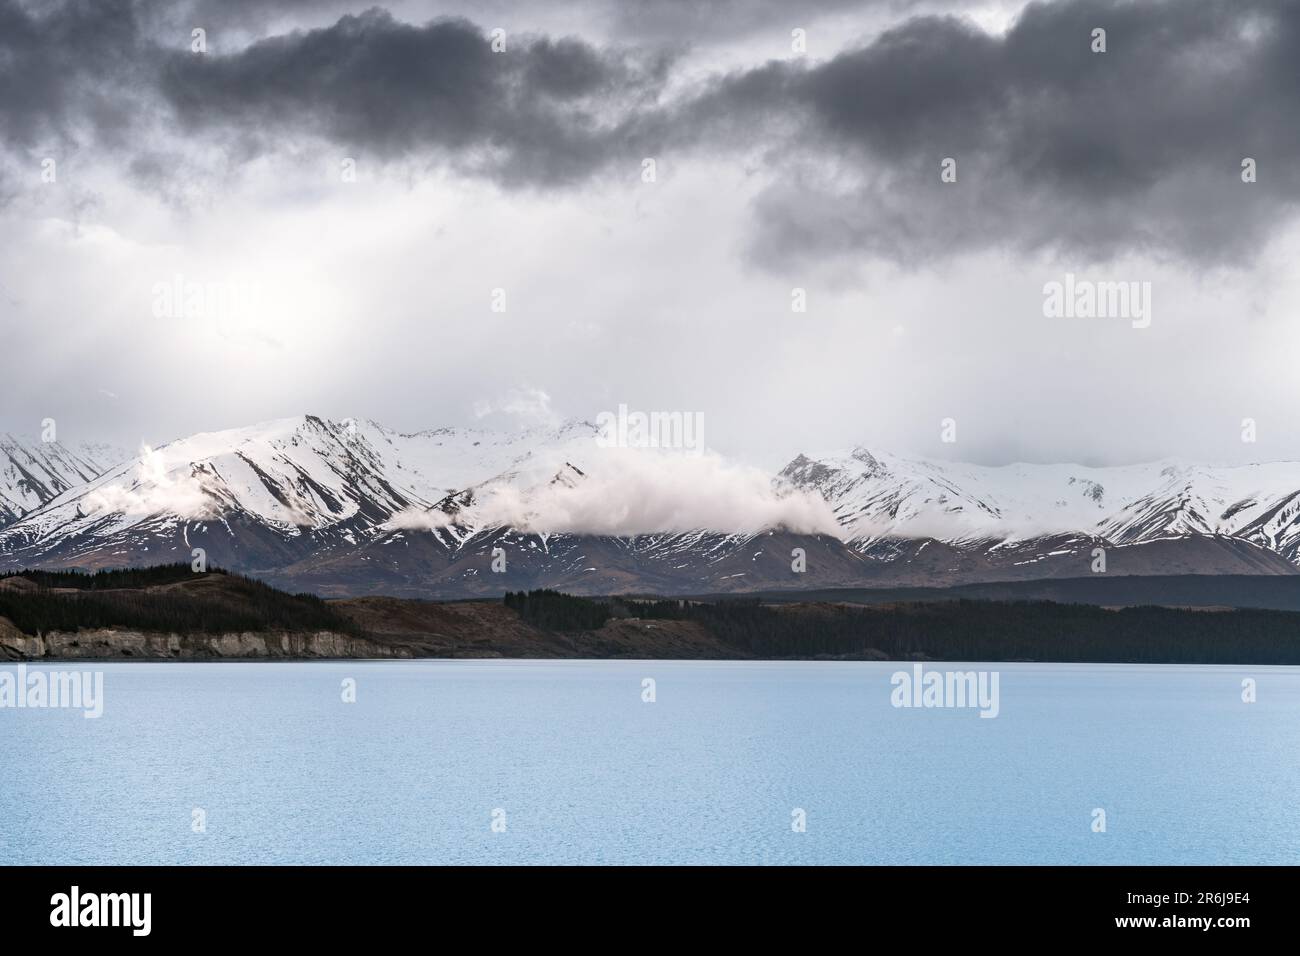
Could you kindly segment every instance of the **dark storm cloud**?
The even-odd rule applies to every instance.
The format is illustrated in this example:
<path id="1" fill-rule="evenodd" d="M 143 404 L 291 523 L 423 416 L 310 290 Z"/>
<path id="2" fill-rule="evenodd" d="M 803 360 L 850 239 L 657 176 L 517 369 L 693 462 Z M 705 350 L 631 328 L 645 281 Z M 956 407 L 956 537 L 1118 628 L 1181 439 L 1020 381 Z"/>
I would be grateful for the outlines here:
<path id="1" fill-rule="evenodd" d="M 165 168 L 158 158 L 176 150 L 155 140 L 179 129 L 201 151 L 214 144 L 236 164 L 309 137 L 325 139 L 355 157 L 438 159 L 506 185 L 576 183 L 625 152 L 631 165 L 639 162 L 634 129 L 669 74 L 670 54 L 603 51 L 578 39 L 507 35 L 507 53 L 492 52 L 487 31 L 461 18 L 409 25 L 378 9 L 343 17 L 330 26 L 270 37 L 223 56 L 218 35 L 209 36 L 210 52 L 200 56 L 188 50 L 189 32 L 169 28 L 164 42 L 151 27 L 158 9 L 122 0 L 73 2 L 42 9 L 0 0 L 0 139 L 10 172 L 0 172 L 0 196 L 12 195 L 40 157 L 51 151 L 62 160 L 82 149 L 120 161 L 124 175 L 143 187 L 165 193 Z"/>
<path id="2" fill-rule="evenodd" d="M 775 39 L 788 37 L 790 29 L 808 26 L 819 17 L 849 14 L 882 14 L 903 15 L 920 4 L 919 0 L 774 0 L 641 0 L 637 2 L 593 0 L 588 7 L 605 13 L 616 33 L 640 39 L 656 39 L 680 43 L 684 37 L 700 39 L 768 34 Z M 976 6 L 971 0 L 934 0 L 928 6 L 948 8 Z"/>
<path id="3" fill-rule="evenodd" d="M 112 0 L 51 6 L 48 10 L 32 12 L 14 0 L 0 0 L 0 141 L 10 148 L 35 149 L 67 142 L 82 134 L 107 143 L 117 142 L 129 122 L 131 84 L 139 79 L 138 59 L 141 50 L 134 5 L 127 0 Z"/>
<path id="4" fill-rule="evenodd" d="M 756 200 L 752 254 L 776 268 L 800 257 L 842 254 L 888 257 L 909 264 L 960 250 L 1003 246 L 1020 251 L 1054 248 L 1101 259 L 1136 249 L 1203 262 L 1244 260 L 1294 211 L 1300 178 L 1300 6 L 1278 0 L 1184 0 L 1136 4 L 1105 0 L 1030 5 L 1003 37 L 954 17 L 911 17 L 872 41 L 827 60 L 786 59 L 718 77 L 663 98 L 676 61 L 665 45 L 601 47 L 582 39 L 511 35 L 503 55 L 490 50 L 486 28 L 458 18 L 413 25 L 377 9 L 251 43 L 236 51 L 193 55 L 173 37 L 164 45 L 155 34 L 156 10 L 121 1 L 72 3 L 37 14 L 0 0 L 0 129 L 9 148 L 33 149 L 55 136 L 121 151 L 124 176 L 161 191 L 175 142 L 141 142 L 143 124 L 153 121 L 237 162 L 302 142 L 320 140 L 356 158 L 436 160 L 507 186 L 577 187 L 613 166 L 634 170 L 642 155 L 667 156 L 680 167 L 697 158 L 763 162 L 769 183 Z M 644 10 L 645 17 L 699 17 L 665 0 Z M 1245 186 L 1239 177 L 1244 156 L 1259 161 L 1259 182 Z M 957 183 L 940 182 L 940 161 L 957 159 Z M 1107 53 L 1089 50 L 1094 27 L 1107 30 Z M 739 7 L 729 2 L 709 6 L 718 18 L 735 18 Z"/>
<path id="5" fill-rule="evenodd" d="M 991 36 L 953 17 L 917 19 L 809 71 L 784 63 L 726 79 L 691 108 L 697 124 L 807 114 L 809 119 L 784 155 L 785 172 L 757 201 L 760 231 L 753 246 L 759 258 L 774 265 L 796 256 L 856 251 L 911 261 L 966 248 L 1004 245 L 1024 251 L 1052 247 L 1101 259 L 1134 248 L 1202 261 L 1247 259 L 1275 226 L 1290 218 L 1300 191 L 1300 6 L 1285 3 L 1208 0 L 1135 4 L 1093 1 L 1029 6 L 1004 38 Z M 941 183 L 940 164 L 945 157 L 957 159 L 957 183 Z M 1243 184 L 1241 162 L 1246 156 L 1258 161 L 1258 183 Z M 1106 29 L 1107 53 L 1091 52 L 1091 30 Z"/>
<path id="6" fill-rule="evenodd" d="M 717 0 L 552 0 L 527 5 L 516 0 L 476 0 L 472 5 L 459 0 L 394 0 L 392 7 L 405 20 L 420 21 L 449 16 L 470 16 L 478 23 L 507 26 L 519 19 L 544 21 L 551 18 L 588 24 L 591 30 L 630 44 L 651 43 L 705 45 L 714 40 L 768 34 L 779 43 L 794 26 L 807 27 L 818 18 L 847 14 L 876 14 L 899 17 L 923 4 L 929 8 L 954 9 L 977 6 L 976 0 Z M 194 22 L 233 28 L 262 28 L 287 18 L 334 20 L 346 13 L 360 13 L 368 4 L 336 0 L 196 0 L 187 6 L 168 0 L 156 5 L 159 17 L 175 23 Z"/>
<path id="7" fill-rule="evenodd" d="M 667 73 L 668 59 L 660 55 L 639 61 L 623 53 L 599 51 L 578 40 L 506 36 L 506 52 L 493 52 L 486 32 L 465 20 L 443 20 L 418 27 L 400 22 L 381 10 L 343 18 L 332 26 L 264 40 L 229 56 L 172 56 L 160 77 L 163 94 L 185 126 L 195 131 L 229 130 L 258 139 L 267 150 L 287 136 L 319 136 L 355 154 L 372 154 L 384 159 L 433 153 L 456 165 L 510 183 L 551 184 L 583 180 L 630 141 L 630 122 L 650 104 Z"/>

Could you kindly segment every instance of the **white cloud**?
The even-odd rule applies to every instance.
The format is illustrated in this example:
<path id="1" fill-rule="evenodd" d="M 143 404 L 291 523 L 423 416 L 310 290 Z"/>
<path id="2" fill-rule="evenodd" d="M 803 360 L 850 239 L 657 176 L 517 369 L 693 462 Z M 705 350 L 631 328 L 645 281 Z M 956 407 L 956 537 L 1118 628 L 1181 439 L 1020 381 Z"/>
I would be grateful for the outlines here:
<path id="1" fill-rule="evenodd" d="M 89 493 L 86 498 L 89 512 L 117 513 L 132 517 L 138 517 L 166 513 L 189 521 L 212 517 L 215 513 L 212 499 L 206 494 L 200 480 L 192 475 L 173 475 L 168 473 L 167 461 L 162 452 L 145 445 L 141 448 L 135 481 L 130 485 L 107 483 Z"/>
<path id="2" fill-rule="evenodd" d="M 828 505 L 816 495 L 776 490 L 769 475 L 758 469 L 732 463 L 711 452 L 701 455 L 640 449 L 604 449 L 579 465 L 582 475 L 558 460 L 554 468 L 560 479 L 525 488 L 504 480 L 476 489 L 476 499 L 459 520 L 473 527 L 509 526 L 536 533 L 565 533 L 625 536 L 637 534 L 702 529 L 731 533 L 781 527 L 800 533 L 841 534 Z M 434 513 L 405 513 L 392 522 L 393 527 L 434 529 L 448 525 L 450 520 Z"/>

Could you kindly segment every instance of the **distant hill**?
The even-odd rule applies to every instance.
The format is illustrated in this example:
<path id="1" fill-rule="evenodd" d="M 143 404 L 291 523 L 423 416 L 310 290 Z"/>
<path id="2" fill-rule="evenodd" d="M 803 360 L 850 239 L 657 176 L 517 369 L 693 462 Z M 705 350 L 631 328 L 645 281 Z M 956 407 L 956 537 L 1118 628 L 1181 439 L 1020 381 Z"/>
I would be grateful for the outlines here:
<path id="1" fill-rule="evenodd" d="M 371 658 L 467 657 L 701 659 L 801 659 L 1300 664 L 1300 612 L 1248 609 L 1220 611 L 1145 606 L 1110 609 L 1086 604 L 1015 600 L 975 600 L 949 595 L 940 600 L 857 604 L 829 594 L 816 601 L 764 603 L 753 597 L 708 600 L 588 598 L 547 590 L 511 593 L 503 600 L 436 602 L 375 597 L 331 601 L 280 592 L 259 582 L 220 572 L 192 574 L 186 566 L 170 566 L 90 575 L 37 572 L 0 578 L 0 660 Z"/>
<path id="2" fill-rule="evenodd" d="M 1267 575 L 1121 575 L 1096 574 L 1088 577 L 968 584 L 943 588 L 931 587 L 835 588 L 831 589 L 763 591 L 753 595 L 771 603 L 834 602 L 873 604 L 967 600 L 1019 601 L 1045 601 L 1113 607 L 1152 605 L 1193 608 L 1249 608 L 1300 611 L 1300 577 Z"/>
<path id="3" fill-rule="evenodd" d="M 214 634 L 249 631 L 332 631 L 360 636 L 361 631 L 353 621 L 316 596 L 287 594 L 258 581 L 217 570 L 196 574 L 185 564 L 106 571 L 94 574 L 38 571 L 0 576 L 0 616 L 25 635 L 107 628 L 181 634 Z"/>

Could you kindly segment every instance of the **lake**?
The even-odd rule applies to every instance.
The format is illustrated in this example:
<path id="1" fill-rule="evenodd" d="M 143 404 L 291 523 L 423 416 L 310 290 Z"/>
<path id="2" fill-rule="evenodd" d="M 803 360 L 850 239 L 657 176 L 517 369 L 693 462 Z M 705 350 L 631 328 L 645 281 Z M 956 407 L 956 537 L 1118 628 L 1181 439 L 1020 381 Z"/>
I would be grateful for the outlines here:
<path id="1" fill-rule="evenodd" d="M 996 672 L 997 716 L 985 719 L 975 707 L 897 707 L 899 670 L 912 675 L 912 664 L 863 662 L 493 661 L 44 665 L 28 671 L 103 672 L 103 716 L 88 720 L 79 709 L 0 707 L 0 862 L 12 864 L 1252 864 L 1300 863 L 1300 668 L 1136 665 L 926 664 L 926 669 Z M 1243 703 L 1243 679 L 1254 680 L 1256 701 Z"/>

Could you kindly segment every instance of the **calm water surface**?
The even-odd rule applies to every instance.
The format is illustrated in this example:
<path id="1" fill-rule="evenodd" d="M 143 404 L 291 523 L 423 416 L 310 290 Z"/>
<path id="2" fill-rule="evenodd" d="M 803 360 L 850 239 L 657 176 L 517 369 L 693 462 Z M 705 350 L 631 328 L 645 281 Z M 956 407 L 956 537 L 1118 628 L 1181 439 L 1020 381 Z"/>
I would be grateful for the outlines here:
<path id="1" fill-rule="evenodd" d="M 402 662 L 84 665 L 104 672 L 105 714 L 89 721 L 79 711 L 0 709 L 0 862 L 25 864 L 426 863 L 829 864 L 1050 863 L 1295 864 L 1300 858 L 1300 668 L 1002 664 L 929 665 L 1000 671 L 1000 714 L 984 720 L 973 710 L 899 710 L 889 704 L 894 663 L 818 663 L 432 661 Z M 1241 680 L 1256 679 L 1258 702 L 1242 703 Z M 1092 833 L 1093 808 L 1105 809 L 1107 833 Z M 656 702 L 642 701 L 642 679 L 655 679 Z M 206 812 L 206 833 L 192 832 L 193 809 Z M 806 812 L 806 833 L 791 830 L 793 809 Z M 356 680 L 356 703 L 340 699 L 346 678 Z M 492 832 L 492 814 L 504 810 L 505 833 Z"/>

